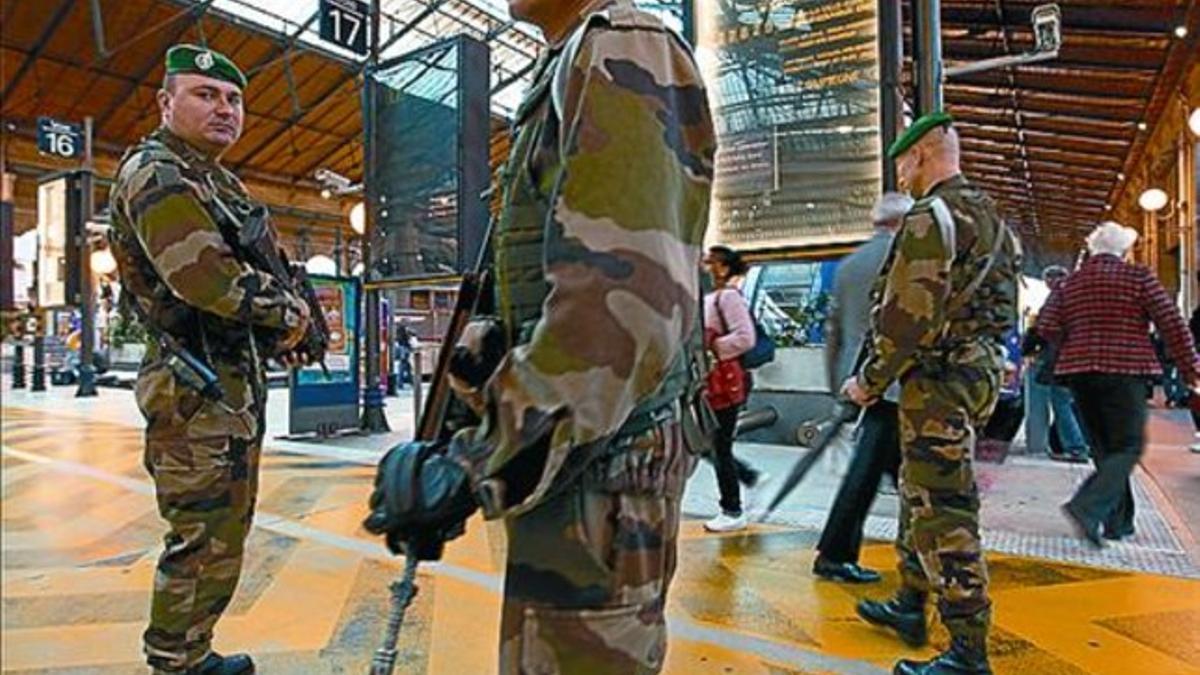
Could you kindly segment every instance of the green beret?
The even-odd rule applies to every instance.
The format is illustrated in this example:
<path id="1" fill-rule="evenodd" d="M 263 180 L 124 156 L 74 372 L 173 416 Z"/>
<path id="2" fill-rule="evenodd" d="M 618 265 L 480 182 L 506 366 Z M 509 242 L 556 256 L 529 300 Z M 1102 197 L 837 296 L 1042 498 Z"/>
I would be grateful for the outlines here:
<path id="1" fill-rule="evenodd" d="M 236 65 L 224 55 L 206 48 L 189 44 L 180 44 L 170 47 L 166 54 L 166 74 L 199 74 L 235 84 L 244 89 L 247 83 L 246 77 Z"/>
<path id="2" fill-rule="evenodd" d="M 953 122 L 951 115 L 945 112 L 936 112 L 923 116 L 918 119 L 904 131 L 888 149 L 889 158 L 896 159 L 919 141 L 930 131 L 935 128 L 947 126 Z"/>

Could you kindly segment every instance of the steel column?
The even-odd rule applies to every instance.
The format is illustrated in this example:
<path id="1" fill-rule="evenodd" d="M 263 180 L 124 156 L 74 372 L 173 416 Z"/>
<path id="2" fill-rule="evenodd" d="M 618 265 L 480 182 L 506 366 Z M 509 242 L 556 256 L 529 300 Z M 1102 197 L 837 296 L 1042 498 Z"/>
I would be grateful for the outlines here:
<path id="1" fill-rule="evenodd" d="M 914 0 L 913 5 L 914 16 L 913 29 L 914 72 L 917 94 L 917 115 L 921 116 L 943 110 L 943 72 L 940 12 L 940 0 Z"/>
<path id="2" fill-rule="evenodd" d="M 80 224 L 76 233 L 77 239 L 75 243 L 80 253 L 80 292 L 79 303 L 81 315 L 81 334 L 79 379 L 75 397 L 92 397 L 97 395 L 93 358 L 95 347 L 95 306 L 93 299 L 88 224 L 93 216 L 94 207 L 92 138 L 94 131 L 92 117 L 86 117 L 84 127 L 84 138 L 85 148 L 84 167 L 77 184 L 81 194 L 79 202 Z"/>
<path id="3" fill-rule="evenodd" d="M 364 191 L 366 198 L 366 224 L 363 248 L 364 280 L 371 281 L 374 275 L 372 267 L 373 238 L 382 202 L 377 180 L 377 89 L 374 80 L 379 63 L 380 41 L 380 0 L 372 0 L 370 22 L 370 49 L 364 84 Z M 361 429 L 369 433 L 382 433 L 390 430 L 384 411 L 384 403 L 380 375 L 380 313 L 379 290 L 368 288 L 365 292 L 365 380 Z"/>
<path id="4" fill-rule="evenodd" d="M 903 29 L 900 5 L 896 0 L 878 0 L 878 40 L 880 83 L 880 107 L 882 188 L 884 192 L 897 190 L 897 179 L 895 163 L 887 154 L 887 149 L 895 142 L 903 121 L 903 98 L 901 81 L 903 62 Z"/>

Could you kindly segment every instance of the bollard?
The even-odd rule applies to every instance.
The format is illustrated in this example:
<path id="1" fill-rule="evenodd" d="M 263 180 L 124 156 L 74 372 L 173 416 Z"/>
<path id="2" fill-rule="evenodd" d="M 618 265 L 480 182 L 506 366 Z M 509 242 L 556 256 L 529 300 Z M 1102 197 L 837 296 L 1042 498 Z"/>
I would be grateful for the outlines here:
<path id="1" fill-rule="evenodd" d="M 17 342 L 14 346 L 12 370 L 12 389 L 22 389 L 26 387 L 25 349 L 23 343 Z"/>
<path id="2" fill-rule="evenodd" d="M 40 333 L 34 336 L 33 347 L 33 363 L 31 385 L 30 390 L 34 392 L 41 392 L 46 391 L 45 370 L 45 357 L 44 338 Z"/>
<path id="3" fill-rule="evenodd" d="M 412 384 L 413 388 L 414 428 L 420 423 L 423 402 L 422 399 L 422 370 L 421 365 L 422 359 L 419 351 L 414 350 L 412 357 Z"/>

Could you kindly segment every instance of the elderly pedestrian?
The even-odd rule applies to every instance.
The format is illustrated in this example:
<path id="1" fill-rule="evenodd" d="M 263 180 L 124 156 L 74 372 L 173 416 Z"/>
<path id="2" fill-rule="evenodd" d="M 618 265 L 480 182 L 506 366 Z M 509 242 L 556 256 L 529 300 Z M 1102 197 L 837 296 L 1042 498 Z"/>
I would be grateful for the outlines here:
<path id="1" fill-rule="evenodd" d="M 1152 324 L 1163 335 L 1168 351 L 1193 389 L 1200 380 L 1200 361 L 1183 317 L 1151 270 L 1128 260 L 1138 232 L 1111 221 L 1098 226 L 1087 238 L 1090 257 L 1048 300 L 1035 329 L 1047 340 L 1059 346 L 1054 374 L 1066 380 L 1080 407 L 1082 419 L 1093 442 L 1093 458 L 1096 470 L 1062 508 L 1079 533 L 1096 546 L 1103 546 L 1103 538 L 1116 540 L 1134 533 L 1134 504 L 1129 477 L 1144 451 L 1147 416 L 1146 382 L 1162 372 L 1149 335 Z"/>

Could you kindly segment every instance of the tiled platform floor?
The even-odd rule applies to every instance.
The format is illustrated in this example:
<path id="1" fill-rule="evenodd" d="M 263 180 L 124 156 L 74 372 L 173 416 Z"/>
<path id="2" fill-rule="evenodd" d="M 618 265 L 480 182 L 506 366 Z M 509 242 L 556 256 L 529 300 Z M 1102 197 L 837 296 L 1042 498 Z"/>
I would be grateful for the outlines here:
<path id="1" fill-rule="evenodd" d="M 162 526 L 153 507 L 152 488 L 140 465 L 140 429 L 123 421 L 96 421 L 50 407 L 5 407 L 2 425 L 3 606 L 2 665 L 4 673 L 140 673 L 139 643 Z M 401 566 L 359 529 L 372 469 L 361 462 L 274 450 L 265 455 L 260 506 L 243 582 L 228 615 L 218 627 L 218 649 L 253 651 L 266 674 L 364 673 L 383 629 L 387 584 Z M 854 618 L 853 605 L 859 597 L 883 595 L 895 586 L 893 573 L 879 587 L 847 587 L 816 581 L 809 572 L 816 531 L 802 525 L 762 525 L 748 533 L 720 537 L 704 534 L 698 517 L 685 522 L 678 575 L 670 602 L 671 640 L 667 673 L 878 673 L 911 650 Z M 1149 673 L 1200 673 L 1200 581 L 995 554 L 990 557 L 996 613 L 993 653 L 997 673 Z M 467 536 L 451 545 L 445 563 L 421 569 L 421 590 L 402 635 L 400 673 L 493 673 L 503 539 L 497 527 L 473 520 Z M 864 551 L 864 563 L 884 570 L 893 566 L 890 546 L 876 543 Z"/>

